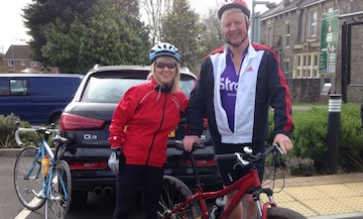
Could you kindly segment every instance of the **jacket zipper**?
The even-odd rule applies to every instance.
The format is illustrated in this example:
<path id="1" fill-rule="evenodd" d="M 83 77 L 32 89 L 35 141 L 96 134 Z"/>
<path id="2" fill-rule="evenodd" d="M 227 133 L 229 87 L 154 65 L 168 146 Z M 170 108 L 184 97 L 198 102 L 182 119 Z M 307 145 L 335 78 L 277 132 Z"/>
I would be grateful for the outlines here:
<path id="1" fill-rule="evenodd" d="M 153 147 L 154 145 L 154 143 L 156 136 L 160 131 L 163 123 L 165 111 L 167 99 L 166 92 L 165 95 L 165 99 L 163 108 L 162 113 L 161 121 L 158 129 L 154 134 L 153 137 L 149 150 L 147 159 L 145 165 L 147 165 L 150 159 L 150 155 Z"/>

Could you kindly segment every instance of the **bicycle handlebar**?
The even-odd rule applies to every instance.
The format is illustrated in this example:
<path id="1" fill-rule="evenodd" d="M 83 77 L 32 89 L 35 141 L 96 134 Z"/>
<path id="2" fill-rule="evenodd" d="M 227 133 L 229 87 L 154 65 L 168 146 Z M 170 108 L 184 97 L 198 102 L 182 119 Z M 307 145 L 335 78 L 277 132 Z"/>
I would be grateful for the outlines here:
<path id="1" fill-rule="evenodd" d="M 174 144 L 174 147 L 179 150 L 184 151 L 185 149 L 184 150 L 184 145 L 182 141 L 180 140 L 176 140 Z M 193 146 L 193 150 L 191 151 L 194 151 L 196 149 L 203 149 L 207 147 L 203 144 L 194 143 Z"/>
<path id="2" fill-rule="evenodd" d="M 53 141 L 67 142 L 68 141 L 67 139 L 60 136 L 59 135 L 60 133 L 58 129 L 48 129 L 44 127 L 36 128 L 25 128 L 19 127 L 19 126 L 18 122 L 15 127 L 15 133 L 14 131 L 16 143 L 21 147 L 24 146 L 24 143 L 20 140 L 19 133 L 42 133 L 44 134 L 48 132 L 50 134 L 54 134 Z"/>
<path id="3" fill-rule="evenodd" d="M 283 153 L 281 149 L 277 144 L 274 144 L 267 148 L 267 150 L 263 153 L 259 153 L 255 155 L 252 154 L 252 150 L 248 147 L 245 147 L 244 150 L 246 152 L 236 152 L 232 154 L 217 154 L 215 155 L 216 159 L 221 160 L 231 159 L 236 158 L 238 162 L 241 166 L 246 166 L 250 164 L 254 164 L 261 160 L 265 159 L 269 154 L 274 154 L 272 155 L 276 157 L 282 155 Z"/>

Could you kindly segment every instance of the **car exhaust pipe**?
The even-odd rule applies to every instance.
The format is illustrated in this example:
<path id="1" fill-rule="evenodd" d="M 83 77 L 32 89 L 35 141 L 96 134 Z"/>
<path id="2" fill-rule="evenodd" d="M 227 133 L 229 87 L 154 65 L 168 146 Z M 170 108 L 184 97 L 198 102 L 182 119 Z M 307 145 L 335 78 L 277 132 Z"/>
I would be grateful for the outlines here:
<path id="1" fill-rule="evenodd" d="M 113 188 L 111 187 L 105 187 L 104 189 L 104 193 L 107 195 L 111 195 L 113 192 Z"/>
<path id="2" fill-rule="evenodd" d="M 103 193 L 103 189 L 100 187 L 95 187 L 93 191 L 96 195 L 101 195 Z"/>

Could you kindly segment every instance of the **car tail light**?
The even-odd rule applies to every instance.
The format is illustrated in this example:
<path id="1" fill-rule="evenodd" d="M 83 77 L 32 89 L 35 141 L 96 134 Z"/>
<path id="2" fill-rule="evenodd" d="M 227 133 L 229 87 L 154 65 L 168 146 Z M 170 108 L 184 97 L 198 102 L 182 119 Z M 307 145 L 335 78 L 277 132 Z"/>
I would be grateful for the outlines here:
<path id="1" fill-rule="evenodd" d="M 92 163 L 86 162 L 68 162 L 69 166 L 71 170 L 78 169 L 93 169 L 98 168 L 102 169 L 106 167 L 107 166 L 107 162 L 105 161 L 101 161 L 103 162 L 90 162 Z"/>
<path id="2" fill-rule="evenodd" d="M 207 160 L 196 160 L 195 163 L 196 161 L 196 165 L 197 167 L 208 166 L 213 166 L 217 165 L 216 161 L 213 159 L 209 159 Z M 192 166 L 192 164 L 191 160 L 187 160 L 187 164 L 190 166 Z"/>
<path id="3" fill-rule="evenodd" d="M 61 119 L 61 129 L 64 130 L 84 130 L 97 129 L 101 129 L 104 125 L 105 121 L 97 119 L 75 115 L 67 113 L 63 113 Z"/>

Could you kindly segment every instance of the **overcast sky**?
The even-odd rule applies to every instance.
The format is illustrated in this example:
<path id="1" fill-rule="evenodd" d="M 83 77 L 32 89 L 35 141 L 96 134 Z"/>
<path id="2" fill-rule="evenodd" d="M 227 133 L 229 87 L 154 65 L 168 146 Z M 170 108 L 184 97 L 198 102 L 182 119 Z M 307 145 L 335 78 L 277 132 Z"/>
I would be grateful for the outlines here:
<path id="1" fill-rule="evenodd" d="M 31 38 L 26 34 L 27 29 L 24 26 L 22 16 L 22 9 L 28 4 L 32 3 L 32 0 L 0 0 L 0 52 L 5 53 L 11 44 L 25 44 L 26 41 Z M 221 0 L 189 0 L 192 8 L 195 8 L 196 12 L 202 14 L 208 8 L 214 7 L 218 7 L 218 3 Z M 255 12 L 265 10 L 266 7 L 262 5 L 256 5 Z M 247 0 L 251 8 L 252 0 Z M 270 0 L 276 2 L 281 2 L 281 0 Z"/>

